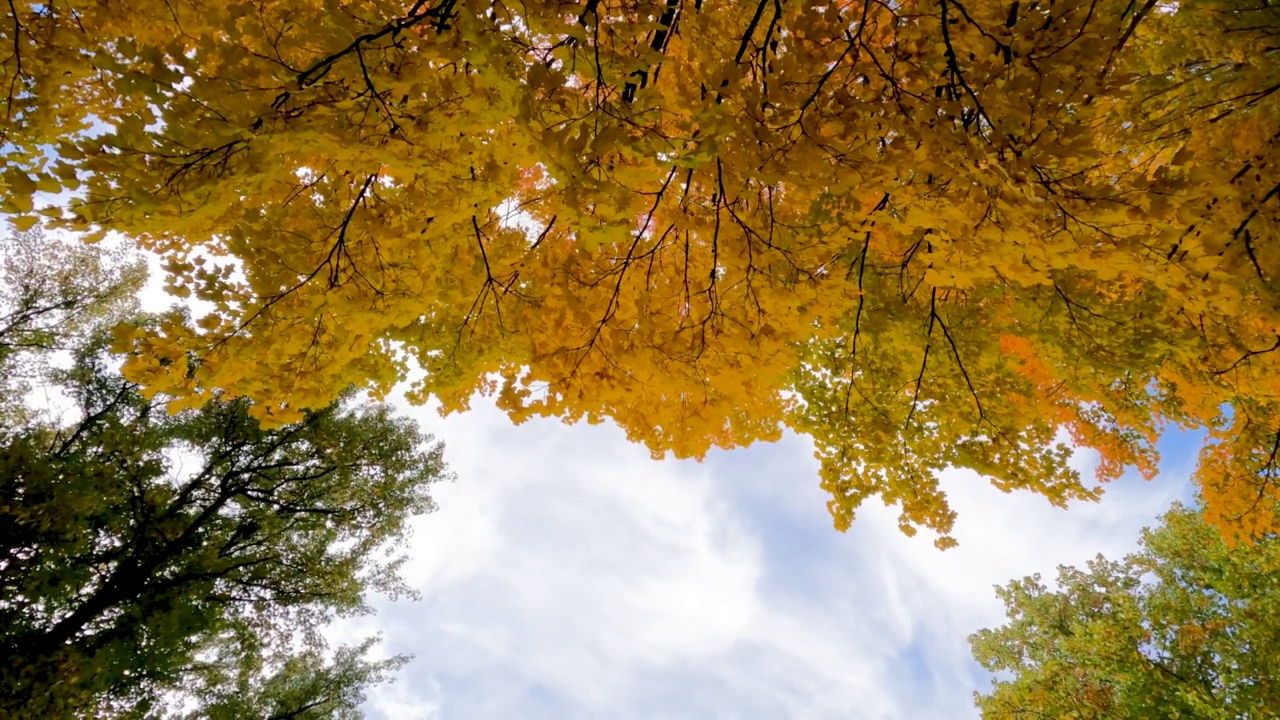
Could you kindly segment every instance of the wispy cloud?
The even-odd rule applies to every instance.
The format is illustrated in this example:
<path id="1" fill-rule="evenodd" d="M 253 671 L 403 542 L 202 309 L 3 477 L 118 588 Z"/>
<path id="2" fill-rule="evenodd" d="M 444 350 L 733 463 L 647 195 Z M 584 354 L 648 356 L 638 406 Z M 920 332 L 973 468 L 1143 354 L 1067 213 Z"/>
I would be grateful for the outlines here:
<path id="1" fill-rule="evenodd" d="M 423 594 L 423 601 L 382 606 L 378 616 L 361 623 L 384 631 L 386 651 L 416 654 L 395 685 L 374 691 L 368 709 L 380 718 L 827 718 L 972 718 L 971 693 L 986 682 L 968 655 L 966 635 L 1004 617 L 991 586 L 1037 571 L 1051 575 L 1057 563 L 1079 564 L 1099 552 L 1120 555 L 1171 500 L 1186 493 L 1185 459 L 1175 446 L 1170 471 L 1153 484 L 1122 480 L 1101 503 L 1059 511 L 1035 496 L 1002 494 L 971 473 L 953 473 L 944 484 L 960 516 L 955 533 L 962 546 L 941 554 L 927 538 L 900 536 L 893 511 L 868 506 L 847 535 L 832 531 L 811 450 L 802 438 L 711 456 L 705 463 L 653 461 L 612 427 L 533 421 L 517 428 L 485 402 L 472 411 L 443 420 L 424 410 L 414 413 L 448 445 L 447 457 L 459 480 L 436 491 L 441 510 L 418 521 L 412 543 L 408 578 Z"/>

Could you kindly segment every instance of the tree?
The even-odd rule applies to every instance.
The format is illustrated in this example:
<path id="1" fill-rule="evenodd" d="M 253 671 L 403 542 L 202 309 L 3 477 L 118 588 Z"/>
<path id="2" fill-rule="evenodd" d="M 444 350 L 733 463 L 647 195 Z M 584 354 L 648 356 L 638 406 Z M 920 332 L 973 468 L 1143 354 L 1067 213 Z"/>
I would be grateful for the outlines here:
<path id="1" fill-rule="evenodd" d="M 49 358 L 57 351 L 68 351 L 93 328 L 116 323 L 137 312 L 136 295 L 145 281 L 145 265 L 122 254 L 50 238 L 37 229 L 8 235 L 0 246 L 0 427 L 18 423 L 29 413 L 24 397 L 44 376 Z"/>
<path id="2" fill-rule="evenodd" d="M 327 403 L 352 382 L 383 395 L 417 363 L 427 371 L 411 397 L 462 410 L 476 391 L 493 393 L 516 421 L 533 414 L 613 422 L 655 452 L 686 456 L 778 437 L 784 425 L 814 438 L 837 527 L 847 527 L 860 503 L 873 495 L 900 506 L 902 529 L 933 528 L 944 547 L 954 518 L 936 477 L 948 465 L 978 469 L 1004 490 L 1031 489 L 1059 504 L 1098 495 L 1067 462 L 1065 438 L 1100 453 L 1099 478 L 1156 469 L 1155 440 L 1167 425 L 1208 429 L 1198 478 L 1210 517 L 1233 536 L 1249 537 L 1277 525 L 1280 376 L 1280 184 L 1279 7 L 1249 0 L 937 0 L 804 2 L 667 0 L 366 0 L 333 4 L 313 0 L 13 2 L 3 34 L 5 208 L 32 222 L 36 191 L 75 190 L 69 208 L 42 208 L 52 224 L 98 234 L 119 230 L 167 258 L 171 291 L 211 303 L 202 318 L 118 337 L 131 380 L 197 403 L 224 391 L 254 399 L 255 416 L 279 424 Z"/>
<path id="3" fill-rule="evenodd" d="M 368 661 L 364 656 L 375 640 L 371 638 L 358 646 L 340 648 L 329 661 L 314 647 L 290 654 L 276 664 L 278 668 L 269 675 L 257 667 L 244 670 L 236 661 L 244 662 L 242 654 L 233 652 L 211 663 L 200 665 L 191 673 L 198 679 L 182 689 L 195 697 L 197 708 L 190 712 L 174 714 L 175 720 L 240 720 L 244 718 L 262 718 L 266 720 L 357 720 L 364 717 L 359 710 L 366 688 L 386 680 L 389 672 L 398 668 L 407 658 L 399 657 L 377 662 Z"/>
<path id="4" fill-rule="evenodd" d="M 368 645 L 340 650 L 327 661 L 319 631 L 332 617 L 367 611 L 365 592 L 379 591 L 395 595 L 408 591 L 396 572 L 404 557 L 394 551 L 412 516 L 433 509 L 427 488 L 445 475 L 440 448 L 383 406 L 359 405 L 348 399 L 304 414 L 299 421 L 265 429 L 249 415 L 247 400 L 217 398 L 198 408 L 165 413 L 163 397 L 143 398 L 137 386 L 117 376 L 101 335 L 79 347 L 76 364 L 61 374 L 62 387 L 76 405 L 78 419 L 68 423 L 34 422 L 0 432 L 0 713 L 8 717 L 200 717 L 355 718 L 365 684 L 379 681 L 403 660 L 373 662 L 363 658 Z M 196 701 L 194 715 L 173 699 Z"/>
<path id="5" fill-rule="evenodd" d="M 1273 661 L 1280 651 L 1280 543 L 1274 533 L 1252 545 L 1229 547 L 1195 509 L 1175 506 L 1156 529 L 1144 532 L 1140 551 L 1118 562 L 1099 557 L 1082 570 L 1061 566 L 1055 590 L 1045 587 L 1037 574 L 996 590 L 1008 608 L 1009 624 L 994 630 L 982 630 L 971 637 L 975 657 L 990 671 L 1001 674 L 989 692 L 975 695 L 985 718 L 1222 718 L 1267 718 L 1280 713 L 1280 688 Z"/>

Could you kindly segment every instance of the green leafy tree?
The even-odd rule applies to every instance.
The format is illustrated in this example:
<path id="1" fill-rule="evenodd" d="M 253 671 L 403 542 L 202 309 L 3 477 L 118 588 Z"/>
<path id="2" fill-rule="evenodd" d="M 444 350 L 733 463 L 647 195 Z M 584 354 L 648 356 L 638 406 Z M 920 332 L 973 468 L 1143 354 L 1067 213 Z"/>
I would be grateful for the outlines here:
<path id="1" fill-rule="evenodd" d="M 37 229 L 7 234 L 0 242 L 0 426 L 13 424 L 29 413 L 22 399 L 40 381 L 52 351 L 69 350 L 74 342 L 94 327 L 111 323 L 137 311 L 136 295 L 146 279 L 145 265 L 123 251 L 111 252 L 99 246 L 86 246 L 74 241 L 60 241 Z"/>
<path id="2" fill-rule="evenodd" d="M 197 665 L 191 674 L 193 678 L 184 689 L 196 702 L 196 710 L 172 713 L 173 720 L 241 720 L 245 718 L 260 718 L 272 720 L 353 720 L 363 717 L 358 708 L 364 697 L 365 688 L 386 680 L 389 674 L 407 661 L 403 656 L 372 663 L 364 657 L 375 641 L 372 637 L 359 646 L 340 648 L 329 661 L 314 647 L 290 654 L 274 664 L 274 672 L 263 672 L 258 668 L 251 672 L 236 660 L 243 656 L 232 649 L 232 657 L 223 656 L 212 662 Z"/>
<path id="3" fill-rule="evenodd" d="M 1280 686 L 1275 661 L 1280 655 L 1280 539 L 1271 534 L 1252 545 L 1229 546 L 1196 510 L 1179 506 L 1167 513 L 1161 526 L 1144 533 L 1140 551 L 1116 563 L 1099 556 L 1083 570 L 1061 566 L 1056 591 L 1045 586 L 1037 574 L 997 590 L 1007 608 L 1009 623 L 1001 628 L 982 630 L 970 637 L 975 657 L 984 667 L 998 674 L 990 691 L 975 696 L 985 718 L 1020 718 L 1137 719 L 1141 718 L 1256 719 L 1280 717 Z"/>
<path id="4" fill-rule="evenodd" d="M 76 409 L 74 423 L 33 421 L 0 433 L 0 715 L 7 717 L 153 717 L 186 713 L 174 698 L 197 704 L 196 717 L 353 717 L 365 683 L 381 679 L 397 662 L 365 662 L 362 648 L 341 650 L 327 663 L 319 630 L 336 616 L 367 611 L 365 592 L 380 591 L 394 596 L 408 591 L 395 571 L 403 558 L 387 549 L 405 536 L 408 518 L 433 508 L 427 488 L 445 475 L 440 451 L 410 423 L 382 407 L 342 401 L 308 413 L 298 422 L 264 430 L 247 412 L 247 400 L 222 398 L 193 411 L 166 412 L 163 397 L 144 398 L 137 386 L 118 376 L 102 335 L 81 344 L 72 368 L 55 374 Z"/>

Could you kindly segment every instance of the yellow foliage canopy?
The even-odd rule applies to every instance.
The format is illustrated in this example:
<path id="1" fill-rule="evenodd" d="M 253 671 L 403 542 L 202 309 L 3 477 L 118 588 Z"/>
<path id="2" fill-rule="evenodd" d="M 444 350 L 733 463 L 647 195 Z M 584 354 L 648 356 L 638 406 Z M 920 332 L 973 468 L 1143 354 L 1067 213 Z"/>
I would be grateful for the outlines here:
<path id="1" fill-rule="evenodd" d="M 901 0 L 737 0 L 526 0 L 112 0 L 22 1 L 1 25 L 0 87 L 7 88 L 3 181 L 8 211 L 29 213 L 36 190 L 79 189 L 80 198 L 50 222 L 98 233 L 116 229 L 166 257 L 172 290 L 212 304 L 208 316 L 119 340 L 136 351 L 125 372 L 154 389 L 199 401 L 217 390 L 254 398 L 262 418 L 284 423 L 354 383 L 385 394 L 415 360 L 427 373 L 414 394 L 459 410 L 476 391 L 492 392 L 516 421 L 531 414 L 615 422 L 655 452 L 687 456 L 776 437 L 785 425 L 813 437 L 838 528 L 873 494 L 900 506 L 902 529 L 933 528 L 946 546 L 953 517 L 935 477 L 947 465 L 978 469 L 1004 490 L 1033 489 L 1057 503 L 1096 495 L 1069 464 L 1065 437 L 1100 453 L 1099 477 L 1156 470 L 1155 439 L 1166 424 L 1210 430 L 1198 476 L 1213 520 L 1243 537 L 1275 526 L 1280 425 L 1280 134 L 1280 7 L 1250 0 Z"/>

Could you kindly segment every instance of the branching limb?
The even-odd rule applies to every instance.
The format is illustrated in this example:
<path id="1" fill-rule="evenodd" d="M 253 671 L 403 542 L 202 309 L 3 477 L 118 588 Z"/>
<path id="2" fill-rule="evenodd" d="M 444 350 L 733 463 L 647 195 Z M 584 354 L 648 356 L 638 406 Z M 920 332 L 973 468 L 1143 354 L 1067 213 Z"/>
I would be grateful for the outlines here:
<path id="1" fill-rule="evenodd" d="M 931 298 L 931 302 L 928 327 L 926 337 L 926 342 L 920 367 L 915 383 L 910 410 L 904 424 L 904 430 L 910 427 L 915 412 L 917 408 L 931 348 L 932 332 L 938 318 L 935 311 L 936 295 L 936 287 Z"/>

